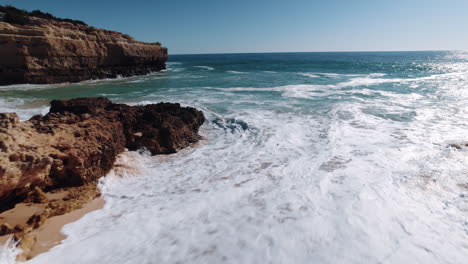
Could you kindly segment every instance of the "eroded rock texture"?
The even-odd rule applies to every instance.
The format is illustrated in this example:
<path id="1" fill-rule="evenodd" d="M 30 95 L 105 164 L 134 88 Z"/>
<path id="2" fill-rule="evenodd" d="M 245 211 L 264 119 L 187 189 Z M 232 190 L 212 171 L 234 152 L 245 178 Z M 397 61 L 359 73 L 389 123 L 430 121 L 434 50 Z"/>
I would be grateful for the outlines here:
<path id="1" fill-rule="evenodd" d="M 137 41 L 128 35 L 117 32 L 100 29 L 83 25 L 34 17 L 30 17 L 30 22 L 26 25 L 22 25 L 0 22 L 0 85 L 24 83 L 36 83 L 41 84 L 67 82 L 77 82 L 90 79 L 105 78 L 113 78 L 119 76 L 129 76 L 145 74 L 165 69 L 165 62 L 167 58 L 167 48 L 163 47 L 158 43 L 146 43 Z"/>
<path id="2" fill-rule="evenodd" d="M 5 209 L 24 199 L 36 189 L 47 190 L 91 184 L 95 185 L 97 179 L 109 172 L 115 162 L 116 156 L 127 148 L 131 150 L 145 148 L 155 155 L 175 152 L 179 149 L 199 140 L 198 130 L 205 120 L 202 112 L 190 107 L 182 107 L 178 104 L 163 103 L 140 106 L 132 106 L 112 103 L 109 99 L 101 98 L 83 98 L 68 100 L 56 100 L 51 102 L 50 112 L 44 116 L 38 115 L 25 122 L 20 122 L 16 114 L 0 114 L 0 205 Z"/>

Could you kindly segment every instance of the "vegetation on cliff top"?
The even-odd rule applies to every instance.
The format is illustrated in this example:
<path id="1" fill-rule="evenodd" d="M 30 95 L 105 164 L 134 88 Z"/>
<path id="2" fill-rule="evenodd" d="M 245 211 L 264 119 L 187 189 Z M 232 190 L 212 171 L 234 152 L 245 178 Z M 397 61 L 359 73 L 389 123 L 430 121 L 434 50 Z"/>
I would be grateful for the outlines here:
<path id="1" fill-rule="evenodd" d="M 88 25 L 82 21 L 78 20 L 66 19 L 56 17 L 49 13 L 45 13 L 39 10 L 34 10 L 30 12 L 26 11 L 27 10 L 18 9 L 14 7 L 9 5 L 5 6 L 0 6 L 0 22 L 3 15 L 3 21 L 9 23 L 23 25 L 30 24 L 30 17 L 36 17 L 51 20 L 66 22 L 83 25 Z"/>

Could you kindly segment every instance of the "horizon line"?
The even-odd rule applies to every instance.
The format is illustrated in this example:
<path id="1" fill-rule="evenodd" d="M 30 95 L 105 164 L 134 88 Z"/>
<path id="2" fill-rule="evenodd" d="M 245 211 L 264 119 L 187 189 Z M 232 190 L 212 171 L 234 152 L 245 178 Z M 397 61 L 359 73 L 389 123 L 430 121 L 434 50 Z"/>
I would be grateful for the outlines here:
<path id="1" fill-rule="evenodd" d="M 212 53 L 186 53 L 168 54 L 171 55 L 220 55 L 227 54 L 225 55 L 234 54 L 261 54 L 284 53 L 369 53 L 386 52 L 390 53 L 391 52 L 424 52 L 447 51 L 464 51 L 466 50 L 456 49 L 429 49 L 427 50 L 370 50 L 364 51 L 360 50 L 340 51 L 282 51 L 260 52 L 228 52 L 224 53 L 220 52 Z"/>

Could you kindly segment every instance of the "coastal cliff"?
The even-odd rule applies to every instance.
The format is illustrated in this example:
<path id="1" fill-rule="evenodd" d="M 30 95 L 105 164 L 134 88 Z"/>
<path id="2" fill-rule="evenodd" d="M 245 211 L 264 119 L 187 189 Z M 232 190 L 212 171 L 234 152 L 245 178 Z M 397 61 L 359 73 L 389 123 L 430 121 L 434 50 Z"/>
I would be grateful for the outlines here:
<path id="1" fill-rule="evenodd" d="M 113 78 L 120 76 L 126 77 L 151 73 L 165 69 L 165 62 L 168 58 L 167 49 L 159 43 L 147 43 L 137 41 L 128 35 L 117 32 L 91 27 L 83 23 L 74 23 L 63 20 L 46 19 L 33 16 L 27 17 L 28 21 L 24 25 L 7 22 L 0 15 L 0 85 L 27 83 L 42 84 L 69 82 L 77 82 L 90 79 Z"/>
<path id="2" fill-rule="evenodd" d="M 103 97 L 51 101 L 50 111 L 46 116 L 37 115 L 21 123 L 15 113 L 0 113 L 0 241 L 3 236 L 9 235 L 20 241 L 19 246 L 24 249 L 25 259 L 35 255 L 33 248 L 36 240 L 33 230 L 43 225 L 49 218 L 67 213 L 80 208 L 91 200 L 99 196 L 99 191 L 96 186 L 98 179 L 108 173 L 113 167 L 117 156 L 126 149 L 131 150 L 145 149 L 153 155 L 173 153 L 199 140 L 198 130 L 205 120 L 202 112 L 190 107 L 182 107 L 178 104 L 166 103 L 152 104 L 141 106 L 130 106 L 122 104 L 115 104 Z M 1 211 L 17 209 L 20 202 L 31 208 L 40 208 L 31 213 L 20 222 L 8 222 L 8 213 Z"/>

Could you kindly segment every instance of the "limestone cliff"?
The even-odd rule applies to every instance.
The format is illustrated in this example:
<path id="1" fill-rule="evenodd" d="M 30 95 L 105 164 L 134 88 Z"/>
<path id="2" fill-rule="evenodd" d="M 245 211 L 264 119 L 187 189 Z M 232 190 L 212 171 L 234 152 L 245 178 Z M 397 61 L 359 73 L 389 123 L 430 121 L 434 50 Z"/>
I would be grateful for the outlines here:
<path id="1" fill-rule="evenodd" d="M 128 35 L 117 32 L 95 28 L 82 24 L 33 17 L 29 17 L 28 23 L 24 25 L 4 22 L 0 22 L 0 85 L 27 83 L 34 83 L 41 84 L 67 82 L 77 82 L 90 79 L 107 78 L 113 78 L 119 76 L 129 76 L 145 74 L 165 69 L 165 62 L 167 58 L 167 48 L 163 47 L 158 43 L 146 43 L 137 41 Z"/>

